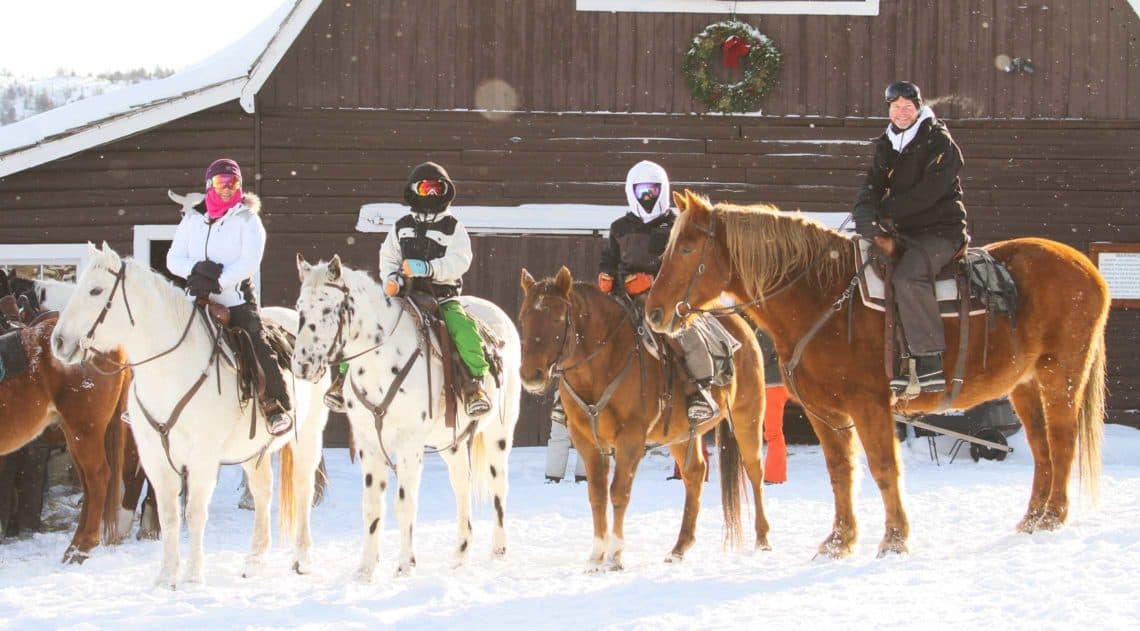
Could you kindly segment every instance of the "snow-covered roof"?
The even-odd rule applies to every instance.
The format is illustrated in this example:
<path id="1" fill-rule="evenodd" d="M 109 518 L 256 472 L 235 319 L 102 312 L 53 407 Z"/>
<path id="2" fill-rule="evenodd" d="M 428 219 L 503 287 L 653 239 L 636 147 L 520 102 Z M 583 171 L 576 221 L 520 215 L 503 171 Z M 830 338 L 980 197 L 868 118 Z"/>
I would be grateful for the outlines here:
<path id="1" fill-rule="evenodd" d="M 0 128 L 0 177 L 14 173 L 118 139 L 211 107 L 237 99 L 248 113 L 253 111 L 254 97 L 320 4 L 320 0 L 285 0 L 273 13 L 241 39 L 206 59 L 166 78 L 138 83 L 113 92 L 74 102 Z"/>

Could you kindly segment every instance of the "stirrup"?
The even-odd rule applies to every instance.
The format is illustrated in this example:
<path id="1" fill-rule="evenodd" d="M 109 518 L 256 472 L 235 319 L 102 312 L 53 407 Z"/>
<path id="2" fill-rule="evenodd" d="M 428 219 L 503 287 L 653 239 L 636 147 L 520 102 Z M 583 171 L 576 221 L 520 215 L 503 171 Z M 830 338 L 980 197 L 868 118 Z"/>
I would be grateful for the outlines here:
<path id="1" fill-rule="evenodd" d="M 281 436 L 287 434 L 293 427 L 293 420 L 289 414 L 283 411 L 278 411 L 268 416 L 267 421 L 268 432 L 273 436 Z"/>
<path id="2" fill-rule="evenodd" d="M 330 389 L 329 391 L 324 394 L 323 401 L 324 405 L 332 411 L 343 414 L 347 412 L 343 392 Z"/>
<path id="3" fill-rule="evenodd" d="M 481 388 L 465 397 L 465 410 L 468 415 L 473 418 L 479 418 L 487 415 L 491 410 L 491 403 L 485 392 Z"/>
<path id="4" fill-rule="evenodd" d="M 702 390 L 687 397 L 687 415 L 691 422 L 702 422 L 710 420 L 716 417 L 720 413 L 719 405 L 708 395 Z"/>

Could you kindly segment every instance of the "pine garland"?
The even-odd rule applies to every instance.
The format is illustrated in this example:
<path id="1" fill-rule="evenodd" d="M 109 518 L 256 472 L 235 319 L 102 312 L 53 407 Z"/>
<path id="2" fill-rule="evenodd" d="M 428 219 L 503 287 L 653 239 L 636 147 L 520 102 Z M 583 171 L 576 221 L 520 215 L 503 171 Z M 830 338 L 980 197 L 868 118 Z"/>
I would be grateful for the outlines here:
<path id="1" fill-rule="evenodd" d="M 712 110 L 726 113 L 755 111 L 759 109 L 759 103 L 775 83 L 775 78 L 782 62 L 781 54 L 769 38 L 751 25 L 735 20 L 730 20 L 710 25 L 694 38 L 692 45 L 683 60 L 682 69 L 694 97 Z M 743 39 L 750 45 L 750 51 L 740 59 L 744 72 L 742 81 L 725 85 L 712 71 L 712 66 L 720 58 L 724 42 L 733 35 Z"/>

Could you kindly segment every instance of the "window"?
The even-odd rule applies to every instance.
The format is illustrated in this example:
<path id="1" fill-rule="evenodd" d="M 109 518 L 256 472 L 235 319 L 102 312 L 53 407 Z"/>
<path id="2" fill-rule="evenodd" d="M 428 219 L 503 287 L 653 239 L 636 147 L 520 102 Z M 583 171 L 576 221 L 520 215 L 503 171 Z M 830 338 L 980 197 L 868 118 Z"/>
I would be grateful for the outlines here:
<path id="1" fill-rule="evenodd" d="M 576 8 L 580 11 L 677 13 L 712 13 L 745 15 L 750 14 L 819 15 L 862 15 L 875 16 L 879 14 L 879 0 L 661 0 L 576 0 Z"/>
<path id="2" fill-rule="evenodd" d="M 22 278 L 38 280 L 53 280 L 75 282 L 78 271 L 86 261 L 88 244 L 0 244 L 0 268 L 9 274 L 14 273 Z"/>

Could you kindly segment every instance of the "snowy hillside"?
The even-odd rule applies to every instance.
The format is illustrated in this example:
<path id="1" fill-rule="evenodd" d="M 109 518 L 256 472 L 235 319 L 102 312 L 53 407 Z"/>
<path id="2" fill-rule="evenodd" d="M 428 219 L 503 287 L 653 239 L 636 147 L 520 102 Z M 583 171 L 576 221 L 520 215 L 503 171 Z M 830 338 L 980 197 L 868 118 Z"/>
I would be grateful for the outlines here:
<path id="1" fill-rule="evenodd" d="M 878 490 L 865 474 L 856 498 L 862 537 L 853 558 L 836 562 L 811 558 L 832 520 L 832 494 L 819 448 L 792 447 L 787 484 L 765 487 L 773 552 L 724 552 L 716 477 L 706 487 L 695 547 L 679 566 L 662 563 L 679 527 L 683 487 L 665 479 L 673 464 L 665 457 L 649 455 L 638 473 L 627 525 L 626 571 L 588 575 L 583 570 L 592 535 L 584 484 L 543 485 L 544 449 L 526 448 L 512 452 L 507 519 L 510 552 L 503 562 L 490 559 L 490 507 L 482 506 L 476 515 L 474 551 L 467 568 L 451 568 L 455 531 L 453 501 L 441 460 L 428 456 L 417 528 L 417 575 L 393 578 L 397 540 L 392 511 L 385 522 L 381 570 L 373 585 L 353 581 L 361 544 L 360 477 L 344 450 L 327 451 L 332 484 L 329 497 L 314 513 L 314 575 L 298 576 L 289 572 L 289 554 L 278 545 L 272 552 L 267 576 L 245 580 L 239 575 L 251 532 L 252 513 L 236 509 L 239 472 L 233 467 L 223 468 L 206 535 L 206 586 L 183 586 L 176 593 L 152 587 L 161 548 L 157 542 L 131 542 L 114 549 L 98 549 L 84 566 L 70 567 L 57 563 L 70 535 L 48 534 L 0 546 L 0 627 L 16 629 L 43 628 L 154 629 L 213 628 L 588 629 L 787 629 L 798 628 L 897 629 L 1133 629 L 1140 612 L 1140 432 L 1117 425 L 1106 428 L 1101 507 L 1094 510 L 1077 500 L 1068 526 L 1059 532 L 1022 535 L 1012 531 L 1025 507 L 1033 471 L 1022 432 L 1009 439 L 1017 451 L 1003 462 L 961 460 L 937 467 L 928 457 L 924 439 L 904 448 L 911 554 L 903 558 L 874 559 L 883 524 Z"/>
<path id="2" fill-rule="evenodd" d="M 54 77 L 42 78 L 21 77 L 0 70 L 0 125 L 6 125 L 60 106 L 75 101 L 106 93 L 142 81 L 169 76 L 173 72 L 157 68 L 153 70 L 138 69 L 125 72 L 104 73 L 97 75 L 79 75 L 72 72 L 60 71 Z"/>

